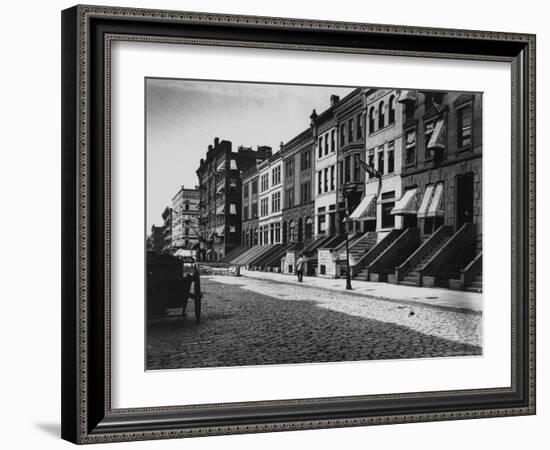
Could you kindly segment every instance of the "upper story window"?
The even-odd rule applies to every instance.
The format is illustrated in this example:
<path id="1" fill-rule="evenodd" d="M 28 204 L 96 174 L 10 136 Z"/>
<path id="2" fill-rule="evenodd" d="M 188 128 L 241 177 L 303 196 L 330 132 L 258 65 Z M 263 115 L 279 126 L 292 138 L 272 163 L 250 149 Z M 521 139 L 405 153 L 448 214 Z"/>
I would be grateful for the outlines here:
<path id="1" fill-rule="evenodd" d="M 361 167 L 359 162 L 360 160 L 361 154 L 357 153 L 353 155 L 354 166 L 353 171 L 354 175 L 353 176 L 354 182 L 359 182 L 360 180 L 360 173 Z"/>
<path id="2" fill-rule="evenodd" d="M 336 130 L 333 129 L 331 132 L 331 152 L 335 152 L 336 148 Z"/>
<path id="3" fill-rule="evenodd" d="M 351 159 L 350 155 L 347 155 L 344 160 L 344 182 L 347 183 L 350 181 L 351 173 Z"/>
<path id="4" fill-rule="evenodd" d="M 248 184 L 245 184 L 243 190 L 243 197 L 246 198 L 248 197 L 249 193 L 249 188 Z"/>
<path id="5" fill-rule="evenodd" d="M 258 190 L 258 184 L 257 180 L 253 180 L 255 181 L 252 181 L 252 195 L 257 194 Z"/>
<path id="6" fill-rule="evenodd" d="M 340 129 L 340 144 L 342 147 L 345 143 L 345 124 L 341 124 Z"/>
<path id="7" fill-rule="evenodd" d="M 329 151 L 329 137 L 328 132 L 326 135 L 325 133 L 324 146 L 324 154 L 325 156 L 328 155 Z"/>
<path id="8" fill-rule="evenodd" d="M 389 100 L 389 108 L 388 119 L 388 123 L 391 124 L 395 122 L 395 96 L 392 95 Z"/>
<path id="9" fill-rule="evenodd" d="M 279 184 L 281 181 L 281 166 L 276 166 L 272 171 L 272 184 L 273 186 Z"/>
<path id="10" fill-rule="evenodd" d="M 357 139 L 361 139 L 362 137 L 362 121 L 361 123 L 362 116 L 360 112 L 356 117 L 356 123 L 357 135 Z"/>
<path id="11" fill-rule="evenodd" d="M 281 207 L 281 192 L 279 191 L 272 194 L 272 212 L 276 212 L 280 211 Z"/>
<path id="12" fill-rule="evenodd" d="M 429 142 L 435 129 L 436 120 L 432 120 L 428 122 L 425 122 L 425 158 L 430 158 L 433 156 L 433 152 L 434 151 L 427 147 Z"/>
<path id="13" fill-rule="evenodd" d="M 268 190 L 269 188 L 269 174 L 266 173 L 261 176 L 261 190 L 262 192 Z"/>
<path id="14" fill-rule="evenodd" d="M 388 143 L 387 158 L 387 173 L 389 174 L 394 172 L 395 170 L 395 159 L 394 142 L 392 141 Z"/>
<path id="15" fill-rule="evenodd" d="M 472 109 L 471 105 L 467 105 L 457 110 L 457 145 L 459 149 L 472 146 Z"/>
<path id="16" fill-rule="evenodd" d="M 385 174 L 384 173 L 384 148 L 382 145 L 380 148 L 379 146 L 378 157 L 378 170 L 381 175 Z"/>
<path id="17" fill-rule="evenodd" d="M 308 169 L 311 168 L 311 154 L 309 150 L 301 153 L 301 170 L 303 171 Z"/>
<path id="18" fill-rule="evenodd" d="M 415 164 L 416 158 L 416 129 L 406 130 L 405 137 L 406 135 L 405 144 L 405 165 L 408 166 Z"/>
<path id="19" fill-rule="evenodd" d="M 294 173 L 294 160 L 293 158 L 291 159 L 286 161 L 285 164 L 285 177 L 292 177 Z"/>
<path id="20" fill-rule="evenodd" d="M 348 142 L 351 142 L 353 139 L 353 119 L 350 119 L 348 122 Z"/>
<path id="21" fill-rule="evenodd" d="M 380 102 L 378 110 L 378 127 L 379 129 L 384 128 L 385 124 L 385 115 L 384 111 L 385 105 L 383 101 L 381 102 Z"/>
<path id="22" fill-rule="evenodd" d="M 375 108 L 373 107 L 371 107 L 369 111 L 369 118 L 368 116 L 369 122 L 369 133 L 373 133 L 375 130 Z"/>
<path id="23" fill-rule="evenodd" d="M 323 136 L 320 136 L 318 140 L 318 158 L 322 158 L 323 147 L 322 142 L 323 144 Z"/>

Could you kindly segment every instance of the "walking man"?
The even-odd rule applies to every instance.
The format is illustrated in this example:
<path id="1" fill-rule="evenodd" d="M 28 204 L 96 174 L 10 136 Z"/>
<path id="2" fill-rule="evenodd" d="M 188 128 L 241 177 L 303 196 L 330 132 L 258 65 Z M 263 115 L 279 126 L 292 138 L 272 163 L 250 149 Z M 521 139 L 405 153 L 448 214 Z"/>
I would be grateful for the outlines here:
<path id="1" fill-rule="evenodd" d="M 303 254 L 300 254 L 298 261 L 297 259 L 296 267 L 296 271 L 298 279 L 298 282 L 303 282 L 303 273 L 305 266 L 305 258 Z"/>

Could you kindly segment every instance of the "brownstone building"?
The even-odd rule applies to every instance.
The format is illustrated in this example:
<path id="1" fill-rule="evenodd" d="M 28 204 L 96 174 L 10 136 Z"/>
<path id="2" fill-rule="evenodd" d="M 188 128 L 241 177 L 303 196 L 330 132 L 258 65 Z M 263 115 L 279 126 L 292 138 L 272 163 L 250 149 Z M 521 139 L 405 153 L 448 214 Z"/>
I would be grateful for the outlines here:
<path id="1" fill-rule="evenodd" d="M 402 91 L 399 101 L 404 104 L 402 179 L 403 193 L 402 199 L 395 205 L 394 214 L 403 214 L 405 227 L 418 226 L 422 236 L 430 235 L 442 225 L 450 226 L 455 232 L 466 223 L 472 223 L 476 225 L 478 239 L 478 248 L 481 249 L 482 221 L 482 93 L 473 93 L 421 91 Z"/>

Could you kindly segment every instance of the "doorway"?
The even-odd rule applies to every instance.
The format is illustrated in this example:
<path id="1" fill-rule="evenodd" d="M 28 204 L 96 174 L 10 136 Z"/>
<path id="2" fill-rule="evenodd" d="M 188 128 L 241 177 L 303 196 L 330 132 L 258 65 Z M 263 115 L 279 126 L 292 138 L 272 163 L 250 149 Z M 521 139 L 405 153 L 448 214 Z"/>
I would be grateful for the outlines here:
<path id="1" fill-rule="evenodd" d="M 473 188 L 474 180 L 473 171 L 467 174 L 456 176 L 456 196 L 455 194 L 456 201 L 456 230 L 460 229 L 460 227 L 466 223 L 473 223 L 473 211 L 474 195 Z"/>

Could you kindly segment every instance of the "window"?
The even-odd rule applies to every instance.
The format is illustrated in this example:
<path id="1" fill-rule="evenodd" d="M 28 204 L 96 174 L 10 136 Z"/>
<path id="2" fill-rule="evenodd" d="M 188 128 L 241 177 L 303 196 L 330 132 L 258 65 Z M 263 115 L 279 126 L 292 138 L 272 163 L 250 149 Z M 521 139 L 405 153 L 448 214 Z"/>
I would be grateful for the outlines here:
<path id="1" fill-rule="evenodd" d="M 406 131 L 405 152 L 406 152 L 405 157 L 405 165 L 407 166 L 414 165 L 416 161 L 416 129 Z"/>
<path id="2" fill-rule="evenodd" d="M 431 120 L 433 121 L 426 122 L 425 125 L 425 155 L 426 159 L 433 157 L 433 150 L 432 150 L 428 148 L 428 144 L 434 131 L 435 127 L 435 120 Z"/>
<path id="3" fill-rule="evenodd" d="M 322 154 L 323 147 L 322 145 L 323 139 L 322 135 L 318 140 L 318 158 L 322 158 L 323 155 Z"/>
<path id="4" fill-rule="evenodd" d="M 249 188 L 248 184 L 245 184 L 243 190 L 243 196 L 244 198 L 248 198 L 249 194 Z"/>
<path id="5" fill-rule="evenodd" d="M 243 220 L 247 220 L 249 219 L 248 210 L 248 205 L 245 205 L 243 208 Z"/>
<path id="6" fill-rule="evenodd" d="M 387 173 L 393 173 L 395 169 L 394 154 L 394 143 L 393 141 L 388 144 L 387 159 L 388 160 L 387 165 Z"/>
<path id="7" fill-rule="evenodd" d="M 329 143 L 328 138 L 328 134 L 329 133 L 325 134 L 324 145 L 324 152 L 325 156 L 328 155 L 329 151 Z"/>
<path id="8" fill-rule="evenodd" d="M 322 171 L 318 171 L 317 173 L 318 187 L 318 194 L 321 194 L 322 192 Z"/>
<path id="9" fill-rule="evenodd" d="M 269 175 L 266 173 L 261 176 L 261 190 L 262 192 L 268 190 L 269 188 Z"/>
<path id="10" fill-rule="evenodd" d="M 272 207 L 271 211 L 273 212 L 277 212 L 280 211 L 281 201 L 281 192 L 279 191 L 272 194 Z"/>
<path id="11" fill-rule="evenodd" d="M 353 119 L 350 119 L 348 122 L 348 142 L 351 142 L 353 139 Z"/>
<path id="12" fill-rule="evenodd" d="M 330 187 L 331 191 L 334 191 L 335 189 L 335 167 L 333 164 L 330 168 Z"/>
<path id="13" fill-rule="evenodd" d="M 328 192 L 328 168 L 326 168 L 323 170 L 324 188 L 324 192 Z"/>
<path id="14" fill-rule="evenodd" d="M 311 183 L 312 182 L 308 181 L 301 184 L 301 204 L 306 204 L 310 202 L 311 200 Z"/>
<path id="15" fill-rule="evenodd" d="M 369 133 L 373 133 L 375 130 L 375 108 L 373 107 L 371 107 L 369 111 Z"/>
<path id="16" fill-rule="evenodd" d="M 344 164 L 344 182 L 347 183 L 350 181 L 351 173 L 351 159 L 350 155 L 349 155 L 345 157 Z"/>
<path id="17" fill-rule="evenodd" d="M 343 178 L 343 162 L 341 159 L 338 163 L 338 175 L 339 185 L 342 185 L 344 181 Z"/>
<path id="18" fill-rule="evenodd" d="M 457 144 L 459 149 L 466 147 L 472 146 L 472 109 L 470 105 L 462 108 L 457 111 L 457 136 L 458 140 Z"/>
<path id="19" fill-rule="evenodd" d="M 189 228 L 185 228 L 185 236 L 189 236 Z"/>
<path id="20" fill-rule="evenodd" d="M 252 182 L 252 195 L 257 194 L 258 190 L 258 182 L 259 181 L 255 180 L 253 181 Z"/>
<path id="21" fill-rule="evenodd" d="M 272 184 L 273 186 L 279 184 L 281 181 L 281 166 L 276 166 L 272 171 Z"/>
<path id="22" fill-rule="evenodd" d="M 381 175 L 385 174 L 384 173 L 384 147 L 380 147 L 378 153 L 378 170 Z"/>
<path id="23" fill-rule="evenodd" d="M 340 129 L 340 146 L 343 146 L 345 143 L 345 124 L 341 124 Z"/>
<path id="24" fill-rule="evenodd" d="M 311 158 L 309 150 L 301 153 L 301 170 L 303 171 L 309 169 L 311 166 Z"/>
<path id="25" fill-rule="evenodd" d="M 380 129 L 384 127 L 385 125 L 385 118 L 384 111 L 385 105 L 383 101 L 379 103 L 378 118 L 378 128 Z"/>
<path id="26" fill-rule="evenodd" d="M 318 223 L 318 233 L 320 234 L 324 232 L 325 230 L 326 218 L 326 214 L 322 214 L 320 213 L 324 213 L 324 208 L 319 208 Z M 322 209 L 323 209 L 323 211 L 319 211 Z"/>
<path id="27" fill-rule="evenodd" d="M 257 218 L 258 216 L 258 204 L 257 202 L 253 202 L 252 204 L 251 211 L 252 218 Z"/>
<path id="28" fill-rule="evenodd" d="M 361 139 L 362 137 L 362 128 L 361 117 L 361 113 L 358 113 L 356 117 L 356 123 L 357 135 L 357 139 Z"/>
<path id="29" fill-rule="evenodd" d="M 358 183 L 361 179 L 360 170 L 361 169 L 360 164 L 361 154 L 357 153 L 353 155 L 354 162 L 354 166 L 353 181 Z"/>
<path id="30" fill-rule="evenodd" d="M 336 130 L 333 129 L 331 132 L 331 153 L 335 152 L 336 148 L 335 148 Z"/>
<path id="31" fill-rule="evenodd" d="M 389 100 L 389 115 L 388 120 L 390 125 L 391 124 L 395 122 L 395 96 L 392 95 Z"/>
<path id="32" fill-rule="evenodd" d="M 290 159 L 285 162 L 285 177 L 291 177 L 293 176 L 294 168 L 294 159 Z"/>
<path id="33" fill-rule="evenodd" d="M 267 216 L 269 213 L 268 199 L 267 197 L 260 199 L 260 207 L 261 211 L 260 212 L 261 216 Z"/>
<path id="34" fill-rule="evenodd" d="M 294 205 L 294 188 L 290 188 L 285 191 L 285 207 L 288 208 L 293 207 Z"/>

